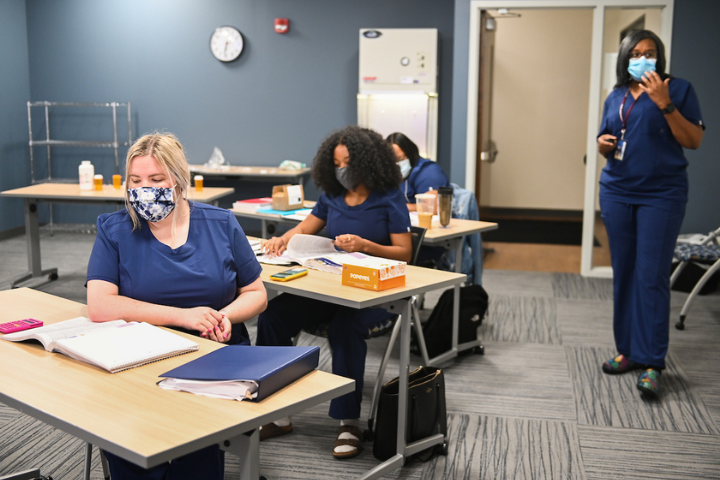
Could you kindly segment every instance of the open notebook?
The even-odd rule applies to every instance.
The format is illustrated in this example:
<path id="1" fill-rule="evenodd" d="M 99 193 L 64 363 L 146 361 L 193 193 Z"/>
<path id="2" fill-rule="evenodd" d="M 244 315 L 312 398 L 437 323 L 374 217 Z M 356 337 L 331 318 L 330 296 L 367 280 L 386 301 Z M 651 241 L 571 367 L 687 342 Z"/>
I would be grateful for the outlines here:
<path id="1" fill-rule="evenodd" d="M 198 344 L 188 339 L 158 327 L 146 323 L 126 322 L 122 320 L 100 323 L 96 323 L 85 317 L 80 317 L 73 319 L 48 325 L 38 328 L 4 335 L 1 339 L 11 341 L 39 340 L 47 351 L 62 353 L 77 360 L 100 367 L 112 373 L 140 366 L 174 356 L 197 350 Z"/>

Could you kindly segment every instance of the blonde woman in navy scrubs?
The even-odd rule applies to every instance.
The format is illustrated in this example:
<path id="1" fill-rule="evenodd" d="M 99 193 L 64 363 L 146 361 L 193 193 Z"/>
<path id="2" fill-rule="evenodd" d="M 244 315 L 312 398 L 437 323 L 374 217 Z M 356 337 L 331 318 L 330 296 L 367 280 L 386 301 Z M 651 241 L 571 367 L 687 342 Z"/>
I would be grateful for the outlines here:
<path id="1" fill-rule="evenodd" d="M 610 374 L 619 374 L 634 370 L 641 370 L 637 385 L 644 398 L 657 399 L 659 394 L 659 378 L 664 368 L 669 339 L 670 277 L 673 252 L 684 216 L 688 193 L 687 162 L 682 148 L 697 149 L 700 145 L 704 131 L 698 99 L 692 86 L 688 81 L 668 76 L 665 71 L 666 62 L 663 42 L 651 31 L 640 31 L 629 34 L 621 43 L 617 63 L 617 84 L 606 100 L 598 140 L 598 151 L 608 159 L 600 179 L 600 205 L 609 240 L 613 273 L 614 301 L 614 333 L 618 355 L 602 364 L 603 372 Z"/>

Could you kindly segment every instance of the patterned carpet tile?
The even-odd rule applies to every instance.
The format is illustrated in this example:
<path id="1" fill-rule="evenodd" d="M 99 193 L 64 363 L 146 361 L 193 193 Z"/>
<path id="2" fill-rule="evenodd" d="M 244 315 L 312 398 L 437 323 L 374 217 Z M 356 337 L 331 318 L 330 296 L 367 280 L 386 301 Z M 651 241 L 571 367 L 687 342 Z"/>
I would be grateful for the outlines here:
<path id="1" fill-rule="evenodd" d="M 437 457 L 428 463 L 423 472 L 422 480 L 445 479 L 585 479 L 582 459 L 575 423 L 487 416 L 461 415 L 450 415 L 449 420 L 449 448 L 447 457 Z"/>
<path id="2" fill-rule="evenodd" d="M 0 417 L 0 476 L 31 469 L 39 468 L 42 475 L 50 475 L 56 479 L 81 478 L 84 467 L 85 443 L 78 439 L 62 432 L 28 416 L 20 414 L 7 423 L 2 420 L 9 416 L 4 415 Z M 94 449 L 91 479 L 97 479 L 103 478 L 97 449 Z M 4 405 L 0 404 L 0 410 L 13 410 Z"/>
<path id="3" fill-rule="evenodd" d="M 575 274 L 569 274 L 557 273 L 553 274 L 552 283 L 553 296 L 556 298 L 581 299 L 588 300 L 612 300 L 613 294 L 612 279 L 582 277 Z"/>
<path id="4" fill-rule="evenodd" d="M 681 480 L 714 479 L 720 478 L 720 437 L 716 436 L 657 431 L 595 427 L 578 425 L 577 429 L 587 480 L 602 480 L 614 478 L 629 478 L 641 480 Z"/>
<path id="5" fill-rule="evenodd" d="M 575 345 L 579 344 L 592 345 L 606 345 L 611 346 L 615 345 L 612 324 L 612 303 L 605 301 L 585 301 L 573 299 L 555 299 L 557 312 L 556 321 L 559 330 L 562 334 L 563 345 Z"/>
<path id="6" fill-rule="evenodd" d="M 354 478 L 361 475 L 380 464 L 372 455 L 372 442 L 364 442 L 364 451 L 356 458 L 340 461 L 333 458 L 332 451 L 339 423 L 326 415 L 327 406 L 321 410 L 316 408 L 292 417 L 294 433 L 260 443 L 260 473 L 270 479 L 298 479 L 296 480 Z M 413 479 L 420 479 L 424 464 L 416 461 L 412 461 L 401 468 L 382 478 Z M 239 479 L 239 467 L 237 457 L 226 455 L 226 480 Z"/>
<path id="7" fill-rule="evenodd" d="M 698 392 L 710 412 L 716 426 L 720 427 L 720 381 L 718 381 L 718 365 L 720 365 L 720 350 L 714 342 L 707 341 L 693 346 L 684 346 L 673 348 L 673 353 L 682 363 L 684 370 L 687 374 L 689 383 L 692 389 Z"/>
<path id="8" fill-rule="evenodd" d="M 491 298 L 496 295 L 511 295 L 541 297 L 553 297 L 553 274 L 542 272 L 521 272 L 497 270 L 483 270 L 483 286 Z"/>
<path id="9" fill-rule="evenodd" d="M 614 348 L 602 348 L 566 346 L 569 367 L 577 404 L 578 424 L 638 429 L 708 434 L 718 435 L 719 431 L 702 399 L 701 392 L 694 388 L 676 357 L 672 353 L 667 356 L 667 367 L 660 380 L 661 397 L 659 401 L 644 401 L 636 387 L 638 372 L 632 372 L 622 375 L 608 375 L 603 373 L 600 367 L 603 362 L 615 354 Z"/>
<path id="10" fill-rule="evenodd" d="M 511 296 L 497 295 L 490 298 L 488 313 L 479 331 L 480 338 L 489 341 L 522 342 L 556 345 L 562 344 L 562 339 L 556 323 L 557 312 L 554 299 L 546 297 Z"/>
<path id="11" fill-rule="evenodd" d="M 486 342 L 486 355 L 471 355 L 459 357 L 445 372 L 448 412 L 525 417 L 558 420 L 575 420 L 576 416 L 571 384 L 563 347 L 524 343 Z"/>

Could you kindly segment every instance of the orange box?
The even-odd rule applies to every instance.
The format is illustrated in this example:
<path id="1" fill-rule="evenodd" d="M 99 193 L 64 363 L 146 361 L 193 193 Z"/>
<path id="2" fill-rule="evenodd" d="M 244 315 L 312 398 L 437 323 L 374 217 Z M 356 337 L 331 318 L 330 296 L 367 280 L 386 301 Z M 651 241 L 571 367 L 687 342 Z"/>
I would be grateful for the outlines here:
<path id="1" fill-rule="evenodd" d="M 342 274 L 342 284 L 372 290 L 379 291 L 406 285 L 405 284 L 406 263 L 398 261 L 384 259 L 376 257 L 369 257 L 364 259 L 360 259 L 351 263 L 344 263 Z"/>

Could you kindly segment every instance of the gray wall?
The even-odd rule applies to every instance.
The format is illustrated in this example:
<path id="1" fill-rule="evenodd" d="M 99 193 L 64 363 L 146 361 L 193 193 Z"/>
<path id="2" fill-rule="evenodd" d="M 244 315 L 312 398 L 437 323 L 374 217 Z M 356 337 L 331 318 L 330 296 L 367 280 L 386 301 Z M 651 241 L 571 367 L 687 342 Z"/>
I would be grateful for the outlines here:
<path id="1" fill-rule="evenodd" d="M 27 185 L 30 179 L 29 169 L 27 168 L 28 148 L 27 110 L 25 104 L 30 95 L 25 6 L 24 0 L 1 0 L 0 5 L 0 83 L 0 167 L 0 191 Z M 0 198 L 0 232 L 23 225 L 22 200 Z"/>
<path id="2" fill-rule="evenodd" d="M 671 75 L 688 79 L 694 86 L 699 97 L 703 115 L 707 128 L 700 150 L 685 152 L 689 161 L 690 196 L 682 233 L 707 232 L 720 226 L 720 214 L 717 207 L 720 203 L 720 189 L 717 184 L 720 177 L 720 162 L 717 157 L 720 150 L 720 138 L 716 132 L 720 123 L 720 93 L 717 88 L 717 80 L 720 76 L 720 62 L 714 59 L 710 52 L 720 45 L 720 3 L 716 0 L 675 0 L 674 9 L 672 65 Z M 452 181 L 463 184 L 465 180 L 465 170 L 468 60 L 470 0 L 455 0 L 454 61 L 451 147 L 452 151 L 451 163 Z M 505 0 L 497 0 L 499 6 Z"/>
<path id="3" fill-rule="evenodd" d="M 97 1 L 93 0 L 26 0 L 28 49 L 13 51 L 13 55 L 29 59 L 29 96 L 27 89 L 27 75 L 13 80 L 26 88 L 13 96 L 20 109 L 28 99 L 75 102 L 131 102 L 133 107 L 134 137 L 156 129 L 174 132 L 184 144 L 190 162 L 204 163 L 217 145 L 231 164 L 277 165 L 286 158 L 310 163 L 320 142 L 330 131 L 356 122 L 356 102 L 359 29 L 364 27 L 391 28 L 438 28 L 440 41 L 440 118 L 439 163 L 449 169 L 453 28 L 453 0 L 302 0 L 152 0 Z M 88 157 L 106 177 L 113 173 L 114 160 L 110 151 L 87 151 L 57 148 L 53 150 L 53 177 L 76 178 L 79 161 Z M 61 122 L 51 122 L 53 137 L 65 139 L 110 136 L 111 124 L 97 112 L 84 119 L 68 112 Z M 227 65 L 214 59 L 209 50 L 209 39 L 214 27 L 232 24 L 244 34 L 246 49 L 238 60 Z M 92 223 L 101 210 L 98 206 L 55 206 L 55 222 Z M 274 18 L 290 18 L 290 33 L 281 35 L 274 32 Z M 14 175 L 8 186 L 21 186 L 27 183 L 27 176 Z M 26 42 L 24 31 L 13 34 L 10 45 Z M 0 224 L 0 230 L 20 225 L 20 217 Z M 14 119 L 22 133 L 26 123 L 25 114 Z M 318 198 L 312 182 L 308 182 L 308 198 Z M 270 193 L 244 186 L 252 196 Z M 43 149 L 36 149 L 43 164 Z M 39 138 L 45 136 L 38 122 Z M 18 152 L 19 162 L 28 157 Z"/>

